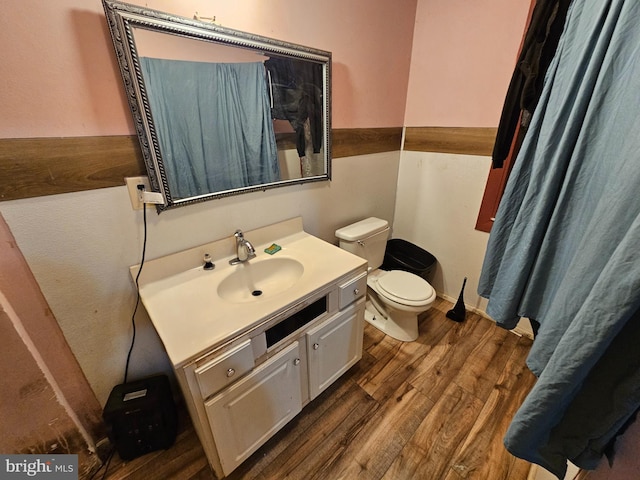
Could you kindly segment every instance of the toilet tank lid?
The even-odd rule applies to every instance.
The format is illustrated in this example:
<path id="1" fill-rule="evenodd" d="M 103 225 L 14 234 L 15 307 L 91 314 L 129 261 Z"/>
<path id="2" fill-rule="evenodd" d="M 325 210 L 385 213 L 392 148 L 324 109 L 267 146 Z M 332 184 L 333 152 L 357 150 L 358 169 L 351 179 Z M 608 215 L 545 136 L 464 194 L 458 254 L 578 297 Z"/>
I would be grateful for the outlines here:
<path id="1" fill-rule="evenodd" d="M 365 238 L 388 228 L 388 221 L 374 217 L 370 217 L 368 218 L 336 230 L 335 234 L 338 239 L 349 241 L 356 241 Z"/>

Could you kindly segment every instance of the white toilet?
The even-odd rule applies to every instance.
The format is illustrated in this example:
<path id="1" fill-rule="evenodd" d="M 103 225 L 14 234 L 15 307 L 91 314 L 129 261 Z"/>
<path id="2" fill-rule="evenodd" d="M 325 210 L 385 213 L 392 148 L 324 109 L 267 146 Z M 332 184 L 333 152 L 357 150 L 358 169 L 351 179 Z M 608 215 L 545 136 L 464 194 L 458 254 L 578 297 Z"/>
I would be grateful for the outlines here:
<path id="1" fill-rule="evenodd" d="M 426 280 L 412 273 L 398 270 L 384 271 L 379 268 L 382 264 L 390 229 L 386 220 L 371 217 L 339 229 L 335 232 L 340 247 L 367 260 L 369 265 L 369 274 L 367 280 L 368 287 L 365 318 L 368 322 L 391 337 L 403 341 L 415 341 L 418 336 L 418 315 L 431 307 L 436 297 L 435 290 Z"/>

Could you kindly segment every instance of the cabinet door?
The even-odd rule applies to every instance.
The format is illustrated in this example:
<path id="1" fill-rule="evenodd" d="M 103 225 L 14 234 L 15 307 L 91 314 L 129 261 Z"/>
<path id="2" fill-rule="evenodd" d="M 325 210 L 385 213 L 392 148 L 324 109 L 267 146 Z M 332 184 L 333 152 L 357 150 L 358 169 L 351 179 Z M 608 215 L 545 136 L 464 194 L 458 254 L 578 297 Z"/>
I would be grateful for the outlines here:
<path id="1" fill-rule="evenodd" d="M 300 368 L 302 367 L 299 355 L 299 343 L 295 342 L 258 367 L 251 373 L 205 403 L 205 407 L 224 473 L 228 475 L 233 470 L 301 410 Z"/>
<path id="2" fill-rule="evenodd" d="M 362 353 L 364 318 L 364 299 L 360 301 L 309 331 L 306 336 L 308 356 L 310 399 L 314 398 L 344 373 L 361 358 Z"/>

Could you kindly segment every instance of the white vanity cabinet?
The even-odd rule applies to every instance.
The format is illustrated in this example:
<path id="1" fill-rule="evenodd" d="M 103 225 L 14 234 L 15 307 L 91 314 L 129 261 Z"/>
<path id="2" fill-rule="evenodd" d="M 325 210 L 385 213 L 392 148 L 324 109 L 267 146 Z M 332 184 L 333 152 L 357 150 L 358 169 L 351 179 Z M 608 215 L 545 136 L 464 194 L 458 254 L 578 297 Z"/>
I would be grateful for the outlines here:
<path id="1" fill-rule="evenodd" d="M 312 400 L 342 375 L 361 358 L 362 354 L 366 284 L 366 271 L 362 269 L 325 287 L 267 319 L 248 332 L 205 354 L 176 371 L 195 427 L 211 465 L 219 479 L 229 474 L 295 416 Z"/>
<path id="2" fill-rule="evenodd" d="M 256 257 L 240 264 L 232 262 L 238 255 L 234 238 L 226 238 L 146 262 L 137 282 L 140 297 L 164 346 L 175 372 L 194 426 L 210 464 L 218 478 L 224 478 L 359 360 L 362 354 L 367 268 L 367 261 L 305 232 L 301 216 L 245 232 L 255 247 Z M 215 269 L 205 269 L 202 262 L 205 255 L 215 261 Z M 129 271 L 134 279 L 138 278 L 139 266 L 132 266 Z M 282 247 L 271 254 L 273 243 Z"/>

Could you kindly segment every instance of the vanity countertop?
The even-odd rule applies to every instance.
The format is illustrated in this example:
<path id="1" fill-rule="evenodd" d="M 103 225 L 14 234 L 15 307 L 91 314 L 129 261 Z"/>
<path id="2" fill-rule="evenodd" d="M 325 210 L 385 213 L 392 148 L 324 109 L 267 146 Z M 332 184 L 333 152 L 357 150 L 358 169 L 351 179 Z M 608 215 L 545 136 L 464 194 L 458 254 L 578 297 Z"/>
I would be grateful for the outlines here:
<path id="1" fill-rule="evenodd" d="M 217 294 L 220 283 L 229 275 L 245 265 L 230 266 L 228 261 L 235 256 L 235 241 L 232 236 L 212 243 L 146 262 L 139 279 L 139 290 L 141 299 L 157 331 L 174 366 L 182 365 L 248 331 L 294 303 L 302 300 L 334 281 L 360 271 L 365 272 L 367 264 L 365 260 L 307 233 L 303 230 L 301 217 L 262 228 L 245 232 L 245 238 L 254 243 L 257 256 L 248 263 L 280 258 L 294 259 L 304 265 L 304 270 L 293 286 L 283 291 L 258 297 L 254 300 L 238 302 L 223 299 Z M 202 259 L 205 252 L 210 254 L 217 267 L 211 271 L 204 270 Z M 271 256 L 263 251 L 275 241 L 282 249 Z M 130 270 L 134 279 L 138 271 L 138 266 L 132 266 Z"/>

